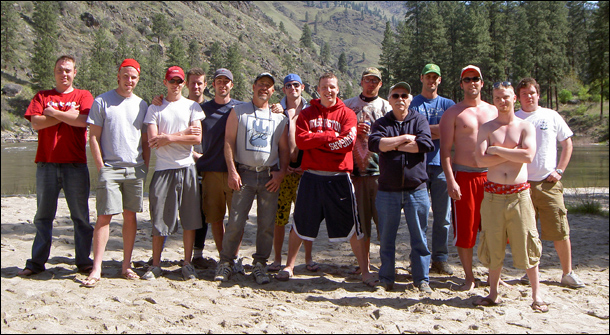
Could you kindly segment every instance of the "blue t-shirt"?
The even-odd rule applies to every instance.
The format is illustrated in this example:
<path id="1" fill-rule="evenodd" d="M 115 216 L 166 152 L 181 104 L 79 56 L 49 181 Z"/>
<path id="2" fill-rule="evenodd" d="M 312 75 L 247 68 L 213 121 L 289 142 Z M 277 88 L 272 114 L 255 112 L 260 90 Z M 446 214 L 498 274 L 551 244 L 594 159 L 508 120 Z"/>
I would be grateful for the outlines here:
<path id="1" fill-rule="evenodd" d="M 431 100 L 427 99 L 420 94 L 414 97 L 409 107 L 409 112 L 418 112 L 424 116 L 425 116 L 428 121 L 429 125 L 435 125 L 440 124 L 441 118 L 445 111 L 455 104 L 453 100 L 439 96 Z M 432 165 L 441 166 L 440 157 L 440 140 L 438 139 L 433 140 L 435 149 L 431 152 L 427 153 L 427 164 Z"/>
<path id="2" fill-rule="evenodd" d="M 224 155 L 224 151 L 225 129 L 230 110 L 237 105 L 245 103 L 232 98 L 228 104 L 221 105 L 212 100 L 203 103 L 202 108 L 206 116 L 202 123 L 202 152 L 203 156 L 196 161 L 197 172 L 209 171 L 218 172 L 226 172 L 228 171 Z"/>

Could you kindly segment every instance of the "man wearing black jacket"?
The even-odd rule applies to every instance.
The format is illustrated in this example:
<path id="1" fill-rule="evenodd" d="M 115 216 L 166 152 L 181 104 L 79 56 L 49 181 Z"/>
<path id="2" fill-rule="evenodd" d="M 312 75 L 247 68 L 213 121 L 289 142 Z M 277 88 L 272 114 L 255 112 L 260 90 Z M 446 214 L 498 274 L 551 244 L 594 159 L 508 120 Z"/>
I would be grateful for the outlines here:
<path id="1" fill-rule="evenodd" d="M 380 175 L 378 181 L 379 187 L 376 200 L 380 229 L 380 257 L 382 263 L 379 272 L 379 281 L 388 290 L 392 290 L 395 279 L 395 244 L 400 218 L 400 210 L 404 211 L 411 239 L 411 261 L 414 286 L 424 293 L 432 293 L 429 283 L 429 270 L 431 255 L 427 245 L 426 235 L 430 205 L 427 190 L 426 153 L 434 150 L 429 126 L 425 117 L 418 113 L 409 112 L 408 108 L 412 99 L 410 85 L 404 82 L 399 82 L 390 88 L 389 101 L 393 110 L 374 123 L 369 138 L 369 150 L 379 154 Z"/>

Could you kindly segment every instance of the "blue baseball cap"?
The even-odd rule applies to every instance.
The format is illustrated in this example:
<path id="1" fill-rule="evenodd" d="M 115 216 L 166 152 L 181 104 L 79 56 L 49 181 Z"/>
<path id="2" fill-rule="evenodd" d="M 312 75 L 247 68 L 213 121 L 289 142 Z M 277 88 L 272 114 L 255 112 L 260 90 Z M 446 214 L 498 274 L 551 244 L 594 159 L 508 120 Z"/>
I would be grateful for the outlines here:
<path id="1" fill-rule="evenodd" d="M 288 74 L 284 79 L 284 84 L 295 81 L 300 82 L 298 83 L 303 84 L 301 78 L 296 74 Z"/>

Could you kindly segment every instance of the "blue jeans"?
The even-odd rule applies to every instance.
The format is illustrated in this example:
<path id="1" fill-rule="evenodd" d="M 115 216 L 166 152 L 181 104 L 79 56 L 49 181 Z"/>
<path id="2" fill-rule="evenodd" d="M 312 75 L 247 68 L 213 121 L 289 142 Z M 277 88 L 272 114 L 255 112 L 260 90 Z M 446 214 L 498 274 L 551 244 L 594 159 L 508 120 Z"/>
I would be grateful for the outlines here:
<path id="1" fill-rule="evenodd" d="M 36 228 L 36 235 L 32 247 L 32 258 L 27 260 L 26 267 L 35 273 L 45 271 L 45 264 L 48 260 L 51 248 L 53 223 L 55 218 L 60 190 L 63 189 L 72 220 L 74 224 L 75 264 L 80 269 L 93 263 L 90 257 L 94 227 L 90 224 L 88 200 L 90 189 L 90 182 L 87 164 L 57 163 L 46 163 L 38 162 L 36 176 L 37 200 L 37 210 L 34 220 Z"/>
<path id="2" fill-rule="evenodd" d="M 428 215 L 430 206 L 427 189 L 413 191 L 391 192 L 377 191 L 376 205 L 378 213 L 381 237 L 380 242 L 380 250 L 381 266 L 379 272 L 379 280 L 392 285 L 395 281 L 396 237 L 401 218 L 401 208 L 404 213 L 410 236 L 411 251 L 410 255 L 412 268 L 413 282 L 417 286 L 423 281 L 429 282 L 429 269 L 431 256 L 427 244 L 426 236 Z"/>
<path id="3" fill-rule="evenodd" d="M 430 194 L 433 217 L 432 246 L 432 261 L 446 262 L 448 259 L 448 240 L 451 218 L 451 203 L 447 191 L 447 184 L 445 175 L 441 166 L 427 165 L 428 180 L 427 184 Z"/>
<path id="4" fill-rule="evenodd" d="M 238 172 L 241 178 L 242 184 L 241 189 L 233 192 L 231 208 L 229 214 L 229 218 L 225 229 L 220 256 L 221 262 L 228 262 L 232 264 L 235 260 L 238 249 L 241 242 L 241 238 L 248 219 L 248 214 L 256 197 L 257 205 L 256 226 L 257 224 L 256 245 L 256 250 L 253 256 L 253 264 L 260 263 L 265 265 L 271 253 L 273 244 L 273 238 L 279 191 L 273 192 L 269 192 L 264 185 L 272 179 L 268 171 L 257 172 L 245 169 L 238 168 Z"/>

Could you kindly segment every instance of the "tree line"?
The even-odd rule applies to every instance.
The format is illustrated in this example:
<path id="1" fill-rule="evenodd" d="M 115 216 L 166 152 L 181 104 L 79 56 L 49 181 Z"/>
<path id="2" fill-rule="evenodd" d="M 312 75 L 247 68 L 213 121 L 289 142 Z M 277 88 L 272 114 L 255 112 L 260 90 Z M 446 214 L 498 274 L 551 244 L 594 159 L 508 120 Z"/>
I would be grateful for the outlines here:
<path id="1" fill-rule="evenodd" d="M 603 114 L 603 100 L 608 100 L 608 69 L 609 13 L 607 0 L 596 3 L 584 1 L 459 1 L 406 1 L 407 12 L 405 19 L 394 26 L 387 21 L 379 62 L 386 84 L 406 79 L 412 86 L 415 93 L 421 91 L 420 73 L 426 63 L 435 63 L 441 67 L 443 81 L 440 87 L 440 93 L 457 101 L 462 99 L 462 92 L 459 87 L 460 70 L 468 64 L 480 66 L 486 84 L 483 94 L 484 98 L 490 99 L 492 83 L 507 80 L 515 83 L 525 76 L 535 77 L 541 85 L 541 104 L 554 109 L 558 106 L 558 93 L 568 79 L 577 82 L 573 93 L 602 102 L 600 119 Z"/>
<path id="2" fill-rule="evenodd" d="M 552 108 L 556 106 L 567 81 L 577 82 L 568 88 L 582 100 L 589 99 L 602 102 L 608 99 L 608 2 L 566 1 L 443 2 L 435 1 L 406 1 L 407 13 L 403 21 L 387 21 L 383 40 L 381 44 L 379 64 L 386 84 L 402 80 L 409 82 L 416 94 L 422 88 L 418 77 L 424 65 L 431 62 L 439 65 L 443 73 L 440 93 L 457 101 L 462 99 L 459 85 L 460 69 L 469 64 L 475 64 L 482 69 L 486 86 L 482 96 L 489 100 L 492 82 L 508 80 L 515 82 L 526 76 L 534 76 L 542 85 L 542 104 Z M 114 74 L 123 58 L 136 58 L 142 65 L 141 81 L 138 86 L 138 94 L 147 101 L 164 90 L 161 80 L 168 65 L 178 65 L 184 68 L 202 67 L 210 76 L 216 68 L 225 67 L 231 69 L 235 77 L 233 96 L 239 99 L 248 99 L 250 77 L 245 79 L 241 38 L 224 49 L 218 40 L 205 49 L 198 40 L 191 40 L 186 46 L 180 37 L 174 34 L 164 14 L 158 13 L 152 19 L 153 43 L 144 49 L 137 43 L 130 43 L 134 36 L 121 35 L 116 43 L 104 23 L 95 29 L 95 40 L 93 48 L 84 52 L 84 57 L 78 65 L 79 73 L 75 80 L 77 87 L 90 90 L 95 96 L 117 86 Z M 32 18 L 36 41 L 30 64 L 36 89 L 47 89 L 54 86 L 52 70 L 57 55 L 59 34 L 57 21 L 62 3 L 35 1 Z M 19 15 L 14 6 L 15 1 L 2 1 L 2 56 L 3 68 L 19 48 Z M 326 68 L 334 68 L 341 73 L 349 73 L 347 56 L 344 52 L 339 55 L 337 64 L 331 64 L 331 49 L 327 42 L 320 46 L 320 63 Z M 299 45 L 313 50 L 312 30 L 305 23 Z M 290 56 L 280 57 L 287 71 L 295 70 Z M 351 86 L 347 85 L 342 92 L 351 96 Z M 386 95 L 389 84 L 382 88 L 382 96 Z M 334 2 L 333 5 L 347 5 L 351 2 Z M 284 33 L 285 29 L 280 22 L 279 32 Z M 163 47 L 162 42 L 169 40 L 169 46 Z"/>

